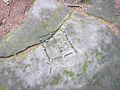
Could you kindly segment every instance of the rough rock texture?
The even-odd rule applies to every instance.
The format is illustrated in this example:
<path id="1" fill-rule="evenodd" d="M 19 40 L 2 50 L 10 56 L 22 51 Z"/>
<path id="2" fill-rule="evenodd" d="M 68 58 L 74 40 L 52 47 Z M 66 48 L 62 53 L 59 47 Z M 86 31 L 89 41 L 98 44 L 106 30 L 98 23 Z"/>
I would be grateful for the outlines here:
<path id="1" fill-rule="evenodd" d="M 117 16 L 116 13 L 117 12 L 115 6 L 115 1 L 113 0 L 91 0 L 91 4 L 92 3 L 88 8 L 86 11 L 88 13 L 98 17 L 103 18 L 103 19 L 113 23 L 117 25 L 118 26 L 120 26 L 120 17 Z"/>
<path id="2" fill-rule="evenodd" d="M 119 77 L 120 73 L 120 61 L 118 60 L 119 61 L 115 61 L 111 62 L 111 64 L 104 66 L 99 72 L 95 74 L 93 78 L 90 80 L 89 79 L 89 83 L 83 88 L 80 90 L 119 90 L 120 88 L 120 75 Z"/>
<path id="3" fill-rule="evenodd" d="M 26 52 L 24 52 L 19 55 L 3 60 L 4 61 L 0 63 L 0 83 L 1 87 L 6 88 L 10 90 L 118 90 L 118 86 L 120 85 L 119 77 L 120 71 L 120 67 L 118 62 L 120 62 L 120 41 L 109 28 L 97 19 L 93 17 L 89 16 L 82 16 L 76 13 L 72 13 L 69 18 L 61 27 L 56 34 L 47 41 L 31 49 Z M 113 63 L 118 63 L 116 64 L 111 64 Z"/>
<path id="4" fill-rule="evenodd" d="M 15 28 L 15 30 L 11 30 L 13 31 L 1 40 L 3 41 L 0 41 L 0 57 L 4 57 L 8 56 L 13 55 L 25 49 L 29 46 L 31 46 L 38 43 L 42 42 L 48 38 L 50 38 L 61 25 L 65 20 L 70 12 L 68 8 L 61 5 L 55 0 L 36 0 L 33 6 L 29 12 L 27 18 L 26 18 L 24 23 L 19 26 L 20 27 Z"/>

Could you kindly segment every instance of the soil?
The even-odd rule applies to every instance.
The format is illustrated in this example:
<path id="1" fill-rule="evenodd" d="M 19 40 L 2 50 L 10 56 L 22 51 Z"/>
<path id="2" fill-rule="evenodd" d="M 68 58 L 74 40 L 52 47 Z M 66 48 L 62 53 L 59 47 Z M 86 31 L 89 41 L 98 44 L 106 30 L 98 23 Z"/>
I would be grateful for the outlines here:
<path id="1" fill-rule="evenodd" d="M 117 14 L 118 15 L 120 16 L 120 0 L 116 0 L 116 4 Z"/>
<path id="2" fill-rule="evenodd" d="M 12 29 L 13 28 L 20 24 L 24 21 L 25 15 L 25 14 L 30 8 L 33 3 L 33 0 L 9 0 L 12 1 L 8 4 L 3 1 L 5 0 L 0 0 L 0 39 L 5 35 L 11 31 Z"/>

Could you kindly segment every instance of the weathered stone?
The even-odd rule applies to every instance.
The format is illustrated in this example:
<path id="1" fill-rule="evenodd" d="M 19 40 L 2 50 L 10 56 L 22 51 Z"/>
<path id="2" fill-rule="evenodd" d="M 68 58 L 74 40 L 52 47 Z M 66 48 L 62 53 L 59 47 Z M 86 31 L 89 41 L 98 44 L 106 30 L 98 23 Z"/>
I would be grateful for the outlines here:
<path id="1" fill-rule="evenodd" d="M 89 80 L 89 83 L 84 86 L 81 90 L 119 90 L 120 84 L 120 75 L 119 77 L 120 73 L 120 60 L 116 61 L 111 62 L 111 64 L 109 64 L 101 68 L 101 70 L 97 71 L 99 72 L 95 74 L 91 80 Z"/>
<path id="2" fill-rule="evenodd" d="M 108 21 L 113 23 L 118 26 L 120 26 L 120 17 L 116 15 L 118 14 L 116 14 L 117 12 L 115 7 L 115 3 L 114 0 L 91 0 L 91 4 L 92 3 L 85 11 L 85 12 L 93 15 L 101 18 Z"/>
<path id="3" fill-rule="evenodd" d="M 38 46 L 33 50 L 31 48 L 30 52 L 25 53 L 25 52 L 8 59 L 0 63 L 0 84 L 3 85 L 3 84 L 7 86 L 9 90 L 63 90 L 87 90 L 86 86 L 91 88 L 89 90 L 102 90 L 93 86 L 94 82 L 91 80 L 96 79 L 100 76 L 100 78 L 95 84 L 100 85 L 98 82 L 102 83 L 108 83 L 107 85 L 111 87 L 112 86 L 117 88 L 120 82 L 119 79 L 119 75 L 120 69 L 119 63 L 117 64 L 112 65 L 113 61 L 115 63 L 120 62 L 120 41 L 110 29 L 95 18 L 94 17 L 86 16 L 82 16 L 78 14 L 74 13 L 70 15 L 69 20 L 63 24 L 56 34 L 47 41 L 43 43 Z M 116 89 L 108 89 L 109 87 L 108 86 L 107 90 L 118 90 Z M 102 84 L 102 87 L 106 87 L 106 84 Z M 112 77 L 112 79 L 110 79 L 106 80 L 106 79 L 110 77 Z M 101 81 L 104 79 L 105 78 L 105 81 Z"/>
<path id="4" fill-rule="evenodd" d="M 5 37 L 4 37 L 2 41 L 0 41 L 0 57 L 5 57 L 16 54 L 30 46 L 40 43 L 46 40 L 52 36 L 54 34 L 64 21 L 66 19 L 67 19 L 68 14 L 71 12 L 68 8 L 63 6 L 60 4 L 55 0 L 36 0 L 34 3 L 34 4 L 31 9 L 28 13 L 27 18 L 26 18 L 24 23 L 17 27 L 9 34 Z"/>

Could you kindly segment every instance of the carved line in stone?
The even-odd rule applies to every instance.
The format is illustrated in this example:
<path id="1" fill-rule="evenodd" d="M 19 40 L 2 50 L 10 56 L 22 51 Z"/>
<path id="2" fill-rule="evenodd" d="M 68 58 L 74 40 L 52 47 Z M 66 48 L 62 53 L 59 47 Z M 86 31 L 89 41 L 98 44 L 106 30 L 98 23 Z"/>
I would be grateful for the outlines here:
<path id="1" fill-rule="evenodd" d="M 72 44 L 69 39 L 66 32 L 64 32 L 66 31 L 62 29 L 61 31 L 65 34 L 65 36 L 71 47 L 72 49 L 73 47 L 73 49 L 77 54 L 77 51 Z"/>
<path id="2" fill-rule="evenodd" d="M 46 41 L 46 45 L 47 45 L 51 53 L 52 53 L 52 51 L 48 43 L 48 41 Z"/>
<path id="3" fill-rule="evenodd" d="M 63 56 L 65 57 L 70 55 L 74 53 L 72 52 L 69 53 Z"/>
<path id="4" fill-rule="evenodd" d="M 44 50 L 44 52 L 45 52 L 47 57 L 50 62 L 51 60 L 51 59 L 44 45 L 42 43 L 42 46 Z"/>
<path id="5" fill-rule="evenodd" d="M 53 39 L 56 44 L 58 48 L 60 53 L 61 53 L 61 50 L 59 44 L 57 44 L 57 42 L 55 38 L 53 36 Z"/>
<path id="6" fill-rule="evenodd" d="M 49 71 L 51 75 L 52 70 L 51 66 L 49 69 L 51 70 Z"/>
<path id="7" fill-rule="evenodd" d="M 55 37 L 52 37 L 55 43 L 56 43 L 56 45 L 59 51 L 59 54 L 61 54 L 61 56 L 51 59 L 51 58 L 45 46 L 42 44 L 44 50 L 49 61 L 51 61 L 51 60 L 56 60 L 56 59 L 59 59 L 63 57 L 65 57 L 68 56 L 74 53 L 73 52 L 68 53 L 64 55 L 63 54 L 61 54 L 63 50 L 60 50 L 65 47 L 60 47 L 59 44 L 58 45 Z M 66 44 L 66 46 L 69 48 L 71 47 L 74 50 L 74 52 L 76 52 L 77 53 L 77 50 L 74 47 L 70 41 L 66 33 L 64 30 L 62 30 L 63 33 L 66 39 L 65 44 Z M 49 45 L 48 40 L 47 39 L 45 43 L 46 43 L 46 45 L 47 45 L 51 53 L 52 51 Z M 65 40 L 62 34 L 62 39 Z M 67 42 L 69 43 L 67 44 Z M 68 45 L 68 44 L 70 44 Z M 69 45 L 71 45 L 69 46 Z"/>

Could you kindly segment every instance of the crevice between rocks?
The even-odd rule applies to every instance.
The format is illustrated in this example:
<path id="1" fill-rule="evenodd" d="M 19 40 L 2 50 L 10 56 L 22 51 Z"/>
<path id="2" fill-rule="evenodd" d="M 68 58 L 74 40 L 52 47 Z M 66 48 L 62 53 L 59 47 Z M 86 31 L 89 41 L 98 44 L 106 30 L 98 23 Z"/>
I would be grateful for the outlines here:
<path id="1" fill-rule="evenodd" d="M 120 33 L 117 29 L 117 27 L 120 27 L 113 22 L 111 22 L 101 17 L 97 16 L 93 14 L 90 14 L 85 12 L 86 15 L 91 16 L 98 19 L 100 22 L 104 24 L 114 32 L 117 37 L 120 37 Z"/>

